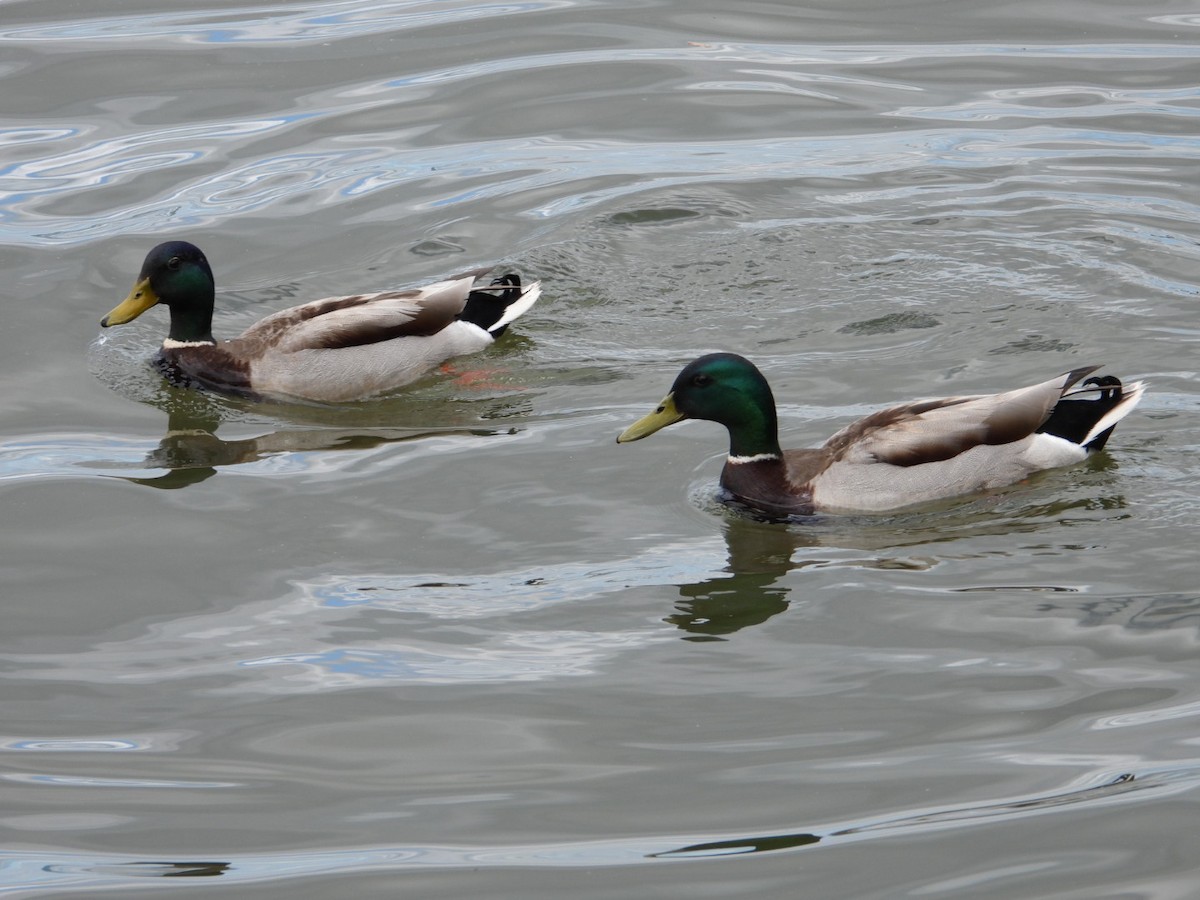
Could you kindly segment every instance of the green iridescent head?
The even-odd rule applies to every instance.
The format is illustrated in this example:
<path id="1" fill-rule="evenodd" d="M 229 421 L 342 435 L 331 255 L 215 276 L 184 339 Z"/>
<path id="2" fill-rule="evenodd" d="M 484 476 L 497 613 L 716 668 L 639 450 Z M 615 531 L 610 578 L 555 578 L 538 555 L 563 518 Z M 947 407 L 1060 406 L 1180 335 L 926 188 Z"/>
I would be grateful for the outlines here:
<path id="1" fill-rule="evenodd" d="M 730 433 L 730 455 L 751 456 L 761 454 L 779 454 L 775 402 L 769 385 L 758 369 L 748 359 L 732 353 L 715 353 L 698 358 L 684 368 L 677 377 L 669 393 L 656 410 L 633 424 L 618 437 L 618 443 L 634 442 L 683 419 L 705 419 L 723 424 Z"/>
<path id="2" fill-rule="evenodd" d="M 158 244 L 147 255 L 133 288 L 127 298 L 102 319 L 101 326 L 107 327 L 129 323 L 156 304 L 168 305 L 171 315 L 170 339 L 180 341 L 212 341 L 211 322 L 215 298 L 214 278 L 206 256 L 194 245 L 181 240 Z"/>

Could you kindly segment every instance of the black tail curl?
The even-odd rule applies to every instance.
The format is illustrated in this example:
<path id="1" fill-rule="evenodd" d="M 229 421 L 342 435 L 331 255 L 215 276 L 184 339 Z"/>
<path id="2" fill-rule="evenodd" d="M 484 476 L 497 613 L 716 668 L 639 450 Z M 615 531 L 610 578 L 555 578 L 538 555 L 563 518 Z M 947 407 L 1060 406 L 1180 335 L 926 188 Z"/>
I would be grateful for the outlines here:
<path id="1" fill-rule="evenodd" d="M 1037 431 L 1054 435 L 1083 446 L 1090 451 L 1099 451 L 1104 447 L 1115 426 L 1111 426 L 1084 444 L 1091 429 L 1112 409 L 1120 402 L 1123 396 L 1122 382 L 1116 377 L 1111 375 L 1087 378 L 1079 388 L 1059 401 L 1048 418 Z M 1075 394 L 1097 394 L 1086 399 L 1067 399 Z"/>
<path id="2" fill-rule="evenodd" d="M 475 324 L 486 331 L 490 330 L 503 316 L 507 307 L 520 298 L 522 294 L 520 277 L 515 273 L 508 273 L 493 280 L 487 288 L 479 288 L 471 291 L 466 303 L 457 318 Z M 507 330 L 507 324 L 493 332 L 493 337 L 497 338 Z"/>

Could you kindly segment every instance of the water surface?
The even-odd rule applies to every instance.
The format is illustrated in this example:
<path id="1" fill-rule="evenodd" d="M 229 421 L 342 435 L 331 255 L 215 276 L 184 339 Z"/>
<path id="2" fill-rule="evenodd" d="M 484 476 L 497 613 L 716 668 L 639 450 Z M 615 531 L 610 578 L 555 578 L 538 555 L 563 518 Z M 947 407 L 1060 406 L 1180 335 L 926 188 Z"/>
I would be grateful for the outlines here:
<path id="1" fill-rule="evenodd" d="M 732 896 L 1073 898 L 1189 896 L 1197 876 L 1197 492 L 1195 354 L 1200 235 L 1196 16 L 1189 9 L 1117 3 L 739 5 L 640 3 L 215 2 L 203 7 L 5 3 L 0 22 L 0 260 L 8 277 L 0 353 L 0 526 L 4 607 L 0 893 L 10 897 L 173 896 L 186 886 L 251 898 Z M 890 400 L 1004 388 L 1094 362 L 1153 387 L 1099 458 L 987 496 L 881 517 L 832 518 L 790 527 L 743 520 L 713 500 L 722 447 L 719 428 L 695 422 L 620 448 L 613 437 L 659 400 L 684 362 L 717 348 L 750 355 L 774 383 L 787 444 L 815 444 L 848 420 Z M 335 409 L 196 397 L 164 386 L 143 363 L 166 328 L 161 309 L 101 336 L 97 320 L 125 294 L 148 247 L 166 237 L 191 239 L 207 251 L 219 278 L 217 333 L 230 336 L 268 312 L 322 295 L 406 286 L 493 262 L 544 280 L 545 298 L 494 349 L 397 397 Z"/>

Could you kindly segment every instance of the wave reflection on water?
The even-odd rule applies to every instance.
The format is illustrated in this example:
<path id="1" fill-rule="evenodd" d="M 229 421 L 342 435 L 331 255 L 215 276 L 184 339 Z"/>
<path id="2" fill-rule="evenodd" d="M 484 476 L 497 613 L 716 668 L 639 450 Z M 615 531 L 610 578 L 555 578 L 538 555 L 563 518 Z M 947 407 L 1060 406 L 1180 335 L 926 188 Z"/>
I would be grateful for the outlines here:
<path id="1" fill-rule="evenodd" d="M 446 868 L 584 868 L 637 865 L 748 854 L 785 852 L 822 845 L 887 838 L 1010 821 L 1037 814 L 1053 814 L 1085 807 L 1115 810 L 1134 802 L 1158 801 L 1190 792 L 1200 785 L 1200 760 L 1166 766 L 1144 766 L 1136 773 L 1096 773 L 1058 792 L 1001 799 L 969 807 L 926 808 L 866 821 L 836 823 L 769 835 L 724 838 L 687 835 L 485 847 L 422 846 L 376 847 L 274 854 L 231 855 L 220 861 L 165 861 L 126 856 L 66 853 L 35 855 L 19 851 L 0 852 L 0 866 L 10 873 L 9 885 L 32 893 L 84 888 L 96 890 L 133 889 L 140 878 L 219 877 L 233 883 L 255 883 L 316 875 Z"/>
<path id="2" fill-rule="evenodd" d="M 925 169 L 931 165 L 968 169 L 993 167 L 1000 156 L 1013 165 L 1049 162 L 1061 166 L 1093 160 L 1101 144 L 1107 157 L 1137 158 L 1151 152 L 1184 160 L 1200 160 L 1200 147 L 1189 137 L 1125 134 L 1120 142 L 1111 142 L 1093 130 L 1056 127 L 1020 132 L 934 130 L 921 135 L 880 133 L 849 138 L 748 140 L 648 144 L 593 140 L 584 143 L 543 138 L 478 144 L 439 153 L 438 178 L 465 181 L 484 180 L 429 201 L 436 208 L 554 188 L 563 196 L 527 209 L 529 217 L 550 218 L 583 210 L 643 192 L 712 181 L 722 183 L 809 178 L 842 178 Z M 42 204 L 144 170 L 202 160 L 216 149 L 198 150 L 186 134 L 158 134 L 26 163 L 12 175 L 40 185 L 11 195 L 2 213 L 11 220 L 39 219 L 37 228 L 7 226 L 1 233 L 6 242 L 22 244 L 71 244 L 152 227 L 193 228 L 208 225 L 234 213 L 263 212 L 302 196 L 309 203 L 327 207 L 362 196 L 429 180 L 428 149 L 399 153 L 382 146 L 294 153 L 261 159 L 186 184 L 166 197 L 56 222 L 42 213 Z M 1177 199 L 1157 202 L 1155 213 L 1163 219 L 1185 221 L 1198 215 L 1198 205 Z M 222 130 L 238 137 L 290 125 L 299 120 L 233 123 Z M 925 188 L 909 187 L 855 193 L 856 200 L 871 202 L 926 193 Z M 1044 202 L 1064 193 L 1058 181 L 1047 177 L 1036 192 Z M 145 147 L 181 141 L 189 148 L 167 146 L 147 155 Z M 572 191 L 570 186 L 613 181 L 603 187 Z M 993 197 L 959 200 L 960 204 L 996 203 Z M 203 141 L 213 141 L 215 131 L 207 129 Z"/>
<path id="3" fill-rule="evenodd" d="M 455 5 L 422 1 L 381 3 L 377 0 L 350 0 L 346 2 L 291 3 L 257 7 L 232 16 L 222 11 L 168 11 L 16 26 L 0 27 L 0 40 L 23 41 L 68 40 L 98 41 L 108 39 L 122 41 L 170 37 L 185 42 L 216 43 L 279 43 L 325 42 L 362 35 L 539 11 L 565 5 L 560 1 Z M 262 14 L 273 9 L 279 10 L 273 14 Z"/>
<path id="4" fill-rule="evenodd" d="M 106 119 L 25 125 L 0 123 L 0 140 L 20 149 L 20 159 L 0 171 L 0 183 L 9 193 L 0 202 L 0 237 L 14 245 L 73 244 L 156 227 L 203 227 L 233 216 L 264 213 L 294 204 L 321 209 L 404 188 L 411 210 L 442 210 L 483 200 L 509 199 L 530 219 L 555 218 L 637 194 L 683 185 L 831 179 L 1004 166 L 1065 168 L 1148 156 L 1194 162 L 1200 151 L 1190 135 L 1173 133 L 1168 120 L 1197 116 L 1195 86 L 1142 89 L 1097 88 L 1075 83 L 994 89 L 940 104 L 913 105 L 913 93 L 927 94 L 916 68 L 959 60 L 979 65 L 1118 59 L 1124 67 L 1200 56 L 1197 48 L 1154 45 L 869 45 L 832 48 L 805 44 L 697 44 L 679 47 L 595 49 L 510 56 L 292 93 L 268 115 L 213 118 L 200 108 L 188 124 L 145 128 L 146 112 L 174 102 L 167 94 L 129 110 L 130 124 L 115 133 Z M 766 95 L 782 109 L 745 139 L 699 130 L 678 141 L 670 129 L 654 140 L 648 124 L 587 134 L 556 111 L 571 104 L 570 84 L 586 72 L 589 92 L 597 74 L 634 65 L 662 75 L 650 82 L 615 80 L 608 99 L 643 102 L 648 95 L 693 117 L 712 101 Z M 425 94 L 537 73 L 565 80 L 569 91 L 537 107 L 542 132 L 466 141 L 420 111 Z M 0 42 L 59 41 L 65 38 L 135 45 L 144 40 L 292 40 L 309 25 L 307 17 L 286 15 L 270 39 L 243 21 L 192 32 L 174 15 L 149 28 L 142 17 L 0 31 Z M 832 115 L 816 130 L 791 127 L 808 103 L 872 109 L 882 118 L 913 124 L 896 130 L 851 128 Z M 100 188 L 132 187 L 141 174 L 172 172 L 172 187 L 130 199 L 83 193 Z M 1176 200 L 1157 211 L 1167 219 L 1195 219 L 1197 204 Z M 347 29 L 414 26 L 409 16 L 368 18 Z M 336 41 L 349 12 L 317 18 Z M 1073 190 L 1050 177 L 1038 191 L 1063 198 Z M 927 194 L 930 185 L 909 184 L 892 191 L 915 197 Z M 929 120 L 955 124 L 954 128 L 911 127 Z M 788 93 L 803 105 L 789 109 Z M 519 118 L 521 103 L 506 113 Z"/>

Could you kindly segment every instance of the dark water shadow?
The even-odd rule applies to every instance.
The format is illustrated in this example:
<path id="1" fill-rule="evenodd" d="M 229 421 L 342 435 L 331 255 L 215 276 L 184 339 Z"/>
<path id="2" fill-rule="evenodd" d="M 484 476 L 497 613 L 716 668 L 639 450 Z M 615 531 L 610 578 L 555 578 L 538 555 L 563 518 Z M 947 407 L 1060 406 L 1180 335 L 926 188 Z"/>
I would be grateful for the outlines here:
<path id="1" fill-rule="evenodd" d="M 1133 631 L 1146 632 L 1159 632 L 1177 629 L 1200 632 L 1200 593 L 1165 592 L 1158 594 L 1123 595 L 1098 598 L 1077 597 L 1061 599 L 1046 599 L 1037 606 L 1037 612 L 1051 615 L 1064 614 L 1077 619 L 1082 627 L 1115 626 Z"/>
<path id="2" fill-rule="evenodd" d="M 727 562 L 721 574 L 692 583 L 677 585 L 681 599 L 675 604 L 676 612 L 662 620 L 688 633 L 683 639 L 691 641 L 718 641 L 744 628 L 759 625 L 790 608 L 788 596 L 794 587 L 781 582 L 793 570 L 834 565 L 911 570 L 929 568 L 930 561 L 888 553 L 903 546 L 904 541 L 891 523 L 880 519 L 861 520 L 849 517 L 815 516 L 801 522 L 776 523 L 737 514 L 725 515 L 721 530 L 727 546 Z M 823 553 L 798 553 L 798 551 L 824 549 Z"/>
<path id="3" fill-rule="evenodd" d="M 1099 478 L 1098 487 L 1105 487 L 1117 464 L 1102 453 L 1082 467 L 1040 473 L 1023 482 L 980 494 L 945 499 L 882 514 L 818 514 L 773 520 L 741 505 L 709 482 L 692 485 L 692 501 L 703 513 L 720 517 L 728 558 L 721 574 L 678 586 L 680 597 L 674 613 L 663 620 L 686 632 L 685 641 L 718 641 L 744 628 L 759 625 L 788 609 L 792 584 L 784 583 L 785 576 L 796 570 L 831 566 L 916 571 L 932 569 L 947 557 L 945 547 L 961 542 L 1042 532 L 1090 519 L 1122 519 L 1130 516 L 1123 494 L 1099 492 L 1059 494 L 1073 478 Z M 1169 617 L 1187 618 L 1196 612 L 1174 596 L 1154 605 L 1152 617 L 1157 625 Z M 1039 585 L 1038 590 L 1067 592 L 1070 588 Z M 1094 616 L 1104 611 L 1098 606 L 1092 609 Z"/>
<path id="4" fill-rule="evenodd" d="M 313 427 L 275 430 L 254 437 L 225 440 L 215 434 L 223 420 L 222 407 L 210 402 L 203 395 L 193 394 L 168 408 L 167 430 L 156 447 L 147 454 L 139 468 L 164 469 L 166 473 L 155 476 L 115 476 L 129 482 L 166 490 L 180 489 L 203 482 L 216 474 L 220 468 L 254 462 L 276 455 L 288 453 L 343 450 L 366 450 L 382 445 L 451 434 L 485 436 L 511 432 L 512 428 L 464 427 L 415 428 L 351 427 Z"/>
<path id="5" fill-rule="evenodd" d="M 747 627 L 755 626 L 788 609 L 789 587 L 778 583 L 793 568 L 792 557 L 798 546 L 812 546 L 812 539 L 783 525 L 730 517 L 723 524 L 723 536 L 727 544 L 728 562 L 720 576 L 706 578 L 696 583 L 679 585 L 680 600 L 676 604 L 676 612 L 663 620 L 688 633 L 684 639 L 692 641 L 714 641 Z"/>
<path id="6" fill-rule="evenodd" d="M 728 558 L 720 574 L 691 583 L 677 585 L 681 599 L 675 603 L 676 612 L 662 620 L 686 632 L 685 641 L 719 641 L 745 628 L 759 625 L 789 608 L 789 595 L 795 585 L 783 583 L 786 576 L 797 569 L 844 566 L 884 569 L 921 570 L 933 566 L 933 560 L 904 553 L 905 547 L 961 537 L 961 528 L 951 537 L 939 536 L 947 521 L 940 509 L 885 515 L 816 515 L 773 520 L 732 500 L 723 490 L 706 482 L 692 486 L 692 500 L 704 513 L 720 517 Z M 967 530 L 976 531 L 980 522 L 995 527 L 989 514 L 967 513 L 965 518 L 976 523 Z M 958 505 L 960 519 L 964 505 Z"/>
<path id="7" fill-rule="evenodd" d="M 1073 810 L 1105 808 L 1110 815 L 1120 815 L 1120 807 L 1130 803 L 1159 802 L 1193 792 L 1200 783 L 1200 769 L 1194 759 L 1167 767 L 1097 773 L 1082 784 L 1047 793 L 1009 797 L 972 805 L 932 806 L 865 820 L 818 824 L 788 832 L 694 840 L 634 836 L 565 842 L 544 842 L 481 847 L 422 845 L 353 847 L 345 850 L 239 854 L 222 863 L 201 859 L 176 861 L 55 853 L 48 861 L 43 854 L 23 852 L 3 854 L 16 864 L 14 871 L 85 881 L 92 889 L 134 890 L 132 879 L 218 877 L 231 885 L 352 873 L 364 870 L 402 872 L 420 870 L 468 869 L 478 871 L 504 868 L 593 870 L 600 867 L 648 865 L 805 849 L 848 842 L 918 835 L 938 831 L 1006 823 Z M 23 885 L 35 889 L 53 889 L 59 885 L 35 876 Z"/>
<path id="8" fill-rule="evenodd" d="M 871 835 L 904 833 L 912 830 L 959 826 L 1044 812 L 1083 803 L 1114 798 L 1132 793 L 1167 788 L 1180 781 L 1196 781 L 1195 771 L 1168 771 L 1140 776 L 1130 773 L 1122 773 L 1111 777 L 1103 783 L 1069 791 L 967 807 L 952 807 L 924 811 L 914 814 L 825 829 L 700 842 L 647 855 L 660 859 L 742 855 L 792 849 L 818 843 Z"/>
<path id="9" fill-rule="evenodd" d="M 142 869 L 137 874 L 152 876 L 176 878 L 189 877 L 215 877 L 223 875 L 232 868 L 232 864 L 227 862 L 197 861 L 199 862 L 138 862 L 130 865 Z M 129 874 L 128 868 L 125 874 Z"/>

